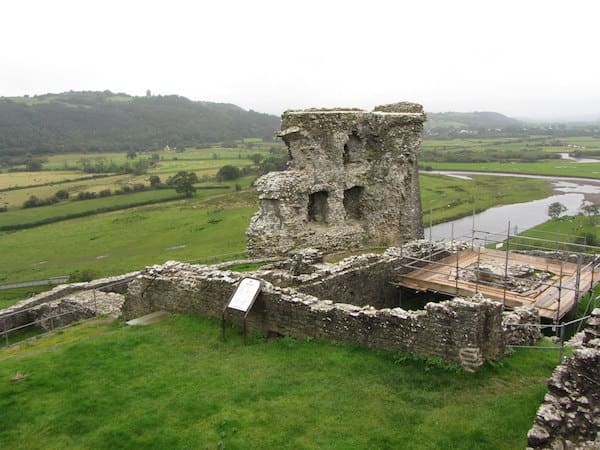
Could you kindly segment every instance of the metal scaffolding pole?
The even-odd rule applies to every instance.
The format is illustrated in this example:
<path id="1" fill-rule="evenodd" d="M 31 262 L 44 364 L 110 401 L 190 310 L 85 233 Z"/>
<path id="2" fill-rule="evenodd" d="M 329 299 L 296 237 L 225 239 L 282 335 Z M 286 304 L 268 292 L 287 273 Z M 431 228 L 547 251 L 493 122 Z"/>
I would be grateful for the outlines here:
<path id="1" fill-rule="evenodd" d="M 509 257 L 510 235 L 510 221 L 508 221 L 507 232 L 506 244 L 505 257 L 505 268 L 503 288 L 503 309 L 505 308 L 506 302 L 506 297 L 507 287 L 506 285 L 508 281 L 508 265 Z"/>

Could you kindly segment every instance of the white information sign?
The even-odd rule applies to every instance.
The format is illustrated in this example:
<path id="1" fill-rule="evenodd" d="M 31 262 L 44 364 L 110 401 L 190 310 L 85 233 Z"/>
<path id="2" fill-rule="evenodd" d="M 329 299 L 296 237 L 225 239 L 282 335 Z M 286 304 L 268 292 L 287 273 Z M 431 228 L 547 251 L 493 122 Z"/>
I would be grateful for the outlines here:
<path id="1" fill-rule="evenodd" d="M 497 249 L 501 248 L 503 247 L 503 243 L 497 243 L 495 247 Z"/>
<path id="2" fill-rule="evenodd" d="M 261 288 L 261 283 L 259 280 L 251 278 L 245 278 L 240 282 L 229 303 L 228 307 L 234 309 L 245 312 L 249 310 L 257 296 Z"/>

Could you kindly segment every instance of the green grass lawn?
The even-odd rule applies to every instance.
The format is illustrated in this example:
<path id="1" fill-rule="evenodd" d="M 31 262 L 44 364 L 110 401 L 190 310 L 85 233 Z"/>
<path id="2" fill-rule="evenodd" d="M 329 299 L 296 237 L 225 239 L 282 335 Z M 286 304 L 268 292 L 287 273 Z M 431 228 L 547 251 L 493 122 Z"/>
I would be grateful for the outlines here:
<path id="1" fill-rule="evenodd" d="M 474 374 L 456 373 L 410 361 L 401 362 L 394 354 L 321 340 L 301 341 L 292 339 L 268 340 L 252 337 L 248 346 L 243 345 L 239 329 L 228 330 L 228 341 L 221 341 L 219 320 L 182 315 L 145 327 L 122 327 L 117 323 L 91 321 L 41 339 L 35 339 L 0 352 L 0 447 L 18 450 L 75 448 L 212 449 L 351 449 L 355 448 L 390 449 L 513 449 L 526 447 L 526 434 L 547 388 L 545 383 L 559 358 L 554 352 L 519 350 L 498 366 L 486 366 Z M 19 382 L 10 381 L 18 373 L 25 378 Z"/>

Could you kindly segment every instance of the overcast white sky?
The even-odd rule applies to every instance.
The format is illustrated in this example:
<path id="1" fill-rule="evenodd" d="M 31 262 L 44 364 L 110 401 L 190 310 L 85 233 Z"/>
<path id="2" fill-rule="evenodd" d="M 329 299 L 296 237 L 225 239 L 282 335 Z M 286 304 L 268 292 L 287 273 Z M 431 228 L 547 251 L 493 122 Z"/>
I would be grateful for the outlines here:
<path id="1" fill-rule="evenodd" d="M 491 110 L 517 117 L 548 118 L 600 117 L 600 0 L 505 0 L 321 1 L 215 0 L 207 1 L 21 0 L 2 2 L 0 34 L 0 96 L 30 95 L 71 90 L 106 90 L 143 96 L 147 88 L 154 94 L 179 94 L 191 99 L 234 103 L 248 109 L 277 114 L 288 108 L 348 106 L 370 108 L 378 104 L 406 100 L 420 102 L 429 112 Z"/>

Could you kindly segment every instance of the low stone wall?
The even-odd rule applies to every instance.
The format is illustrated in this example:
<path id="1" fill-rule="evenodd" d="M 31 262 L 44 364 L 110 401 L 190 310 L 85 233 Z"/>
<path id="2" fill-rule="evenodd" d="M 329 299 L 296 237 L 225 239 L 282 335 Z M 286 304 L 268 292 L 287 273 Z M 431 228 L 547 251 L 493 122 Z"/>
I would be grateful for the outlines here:
<path id="1" fill-rule="evenodd" d="M 528 443 L 531 449 L 600 449 L 600 309 L 595 309 L 583 333 L 574 338 L 577 343 L 572 357 L 566 357 L 563 363 L 556 368 L 548 382 L 548 392 L 536 415 L 534 425 L 528 434 Z"/>
<path id="2" fill-rule="evenodd" d="M 65 299 L 79 293 L 86 291 L 109 292 L 123 294 L 127 288 L 127 284 L 140 273 L 136 271 L 127 274 L 95 280 L 88 282 L 66 284 L 57 286 L 51 290 L 21 301 L 10 307 L 0 311 L 0 333 L 18 327 L 37 321 L 40 317 L 47 316 L 52 309 L 57 309 L 63 311 L 68 303 L 59 307 L 61 299 Z M 78 295 L 76 302 L 80 304 L 87 303 Z M 82 309 L 93 307 L 89 304 Z M 101 308 L 97 312 L 104 313 Z M 77 316 L 77 312 L 73 311 L 74 316 Z M 84 316 L 73 319 L 78 320 Z"/>
<path id="3" fill-rule="evenodd" d="M 398 308 L 377 309 L 319 299 L 293 289 L 276 287 L 264 280 L 263 289 L 248 317 L 248 329 L 255 332 L 274 333 L 300 338 L 326 338 L 391 351 L 410 352 L 431 357 L 439 357 L 450 363 L 456 363 L 471 371 L 487 360 L 503 358 L 505 349 L 502 322 L 502 305 L 490 301 L 472 302 L 461 299 L 427 304 L 423 311 L 408 311 Z M 130 283 L 122 311 L 126 320 L 160 310 L 178 313 L 194 313 L 208 316 L 219 317 L 239 281 L 248 274 L 214 270 L 205 266 L 195 266 L 173 262 L 147 268 Z M 228 314 L 228 320 L 242 324 L 242 315 L 233 311 Z"/>

